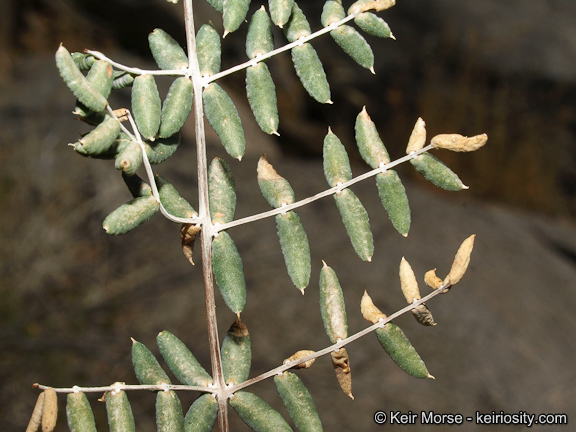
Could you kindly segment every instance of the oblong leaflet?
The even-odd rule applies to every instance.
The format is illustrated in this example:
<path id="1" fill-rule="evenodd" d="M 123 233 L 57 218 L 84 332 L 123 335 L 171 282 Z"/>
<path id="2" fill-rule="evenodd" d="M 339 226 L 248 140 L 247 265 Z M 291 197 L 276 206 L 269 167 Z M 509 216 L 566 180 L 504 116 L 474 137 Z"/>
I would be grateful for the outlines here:
<path id="1" fill-rule="evenodd" d="M 244 308 L 246 300 L 246 287 L 242 261 L 237 249 L 232 239 L 228 233 L 224 231 L 219 233 L 217 237 L 212 240 L 212 260 L 214 277 L 226 304 L 232 311 L 238 315 Z"/>
<path id="2" fill-rule="evenodd" d="M 179 382 L 186 385 L 207 386 L 213 382 L 212 378 L 200 364 L 195 357 L 181 340 L 171 333 L 167 331 L 161 331 L 157 337 L 157 343 L 161 354 L 169 368 L 175 375 Z"/>
<path id="3" fill-rule="evenodd" d="M 274 380 L 277 390 L 281 397 L 284 405 L 299 431 L 307 431 L 311 432 L 324 430 L 311 395 L 306 387 L 296 374 L 289 372 L 285 372 L 280 375 L 275 375 Z"/>
<path id="4" fill-rule="evenodd" d="M 382 346 L 387 353 L 398 366 L 407 373 L 417 378 L 433 378 L 429 373 L 423 361 L 401 329 L 395 323 L 388 323 L 382 328 L 376 329 L 376 334 L 379 341 Z"/>
<path id="5" fill-rule="evenodd" d="M 210 125 L 218 135 L 225 149 L 230 156 L 240 160 L 244 156 L 246 143 L 241 120 L 237 110 L 232 100 L 224 90 L 217 83 L 212 83 L 203 90 L 203 99 L 206 117 Z"/>
<path id="6" fill-rule="evenodd" d="M 212 431 L 217 419 L 218 409 L 218 402 L 214 396 L 210 394 L 204 394 L 199 396 L 190 407 L 186 415 L 184 428 L 185 432 L 208 432 Z"/>
<path id="7" fill-rule="evenodd" d="M 332 268 L 324 262 L 320 274 L 320 311 L 326 333 L 332 343 L 335 343 L 348 337 L 348 327 L 343 294 L 337 275 Z"/>
<path id="8" fill-rule="evenodd" d="M 373 236 L 370 227 L 368 214 L 358 197 L 350 189 L 346 189 L 334 195 L 335 202 L 352 245 L 357 255 L 364 261 L 371 261 L 374 251 L 374 247 Z"/>
<path id="9" fill-rule="evenodd" d="M 377 174 L 376 179 L 379 194 L 382 204 L 388 215 L 395 229 L 403 236 L 407 236 L 409 232 L 411 223 L 411 212 L 407 195 L 404 187 L 396 171 L 388 169 L 386 172 Z"/>
<path id="10" fill-rule="evenodd" d="M 285 432 L 292 431 L 292 429 L 279 413 L 268 404 L 260 398 L 252 393 L 244 391 L 238 391 L 231 397 L 229 402 L 232 407 L 246 424 L 255 432 L 267 432 L 271 431 L 280 432 Z"/>
<path id="11" fill-rule="evenodd" d="M 281 247 L 288 273 L 296 287 L 303 293 L 305 288 L 308 286 L 311 272 L 311 260 L 309 242 L 300 219 L 295 212 L 290 211 L 283 215 L 279 214 L 275 216 L 278 235 Z"/>
<path id="12" fill-rule="evenodd" d="M 94 415 L 89 402 L 86 396 L 83 392 L 75 392 L 73 393 L 69 393 L 67 397 L 66 411 L 68 427 L 71 432 L 95 432 L 97 431 L 95 423 Z"/>

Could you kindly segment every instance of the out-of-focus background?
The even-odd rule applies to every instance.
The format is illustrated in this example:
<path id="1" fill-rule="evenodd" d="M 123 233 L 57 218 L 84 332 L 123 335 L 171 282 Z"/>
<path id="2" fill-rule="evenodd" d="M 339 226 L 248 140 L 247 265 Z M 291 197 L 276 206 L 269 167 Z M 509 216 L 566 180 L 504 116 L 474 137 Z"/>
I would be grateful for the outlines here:
<path id="1" fill-rule="evenodd" d="M 356 175 L 367 170 L 355 149 L 353 128 L 356 115 L 366 106 L 393 158 L 401 156 L 416 118 L 423 116 L 429 133 L 489 134 L 488 146 L 473 154 L 437 153 L 471 188 L 458 193 L 441 192 L 420 179 L 408 165 L 399 168 L 413 208 L 413 228 L 406 240 L 393 231 L 370 179 L 353 188 L 369 211 L 376 244 L 373 263 L 360 262 L 352 250 L 331 199 L 324 199 L 298 211 L 310 238 L 314 274 L 304 297 L 298 294 L 285 272 L 272 220 L 229 230 L 243 256 L 249 298 L 242 318 L 251 331 L 253 344 L 253 375 L 266 371 L 299 349 L 320 349 L 327 345 L 318 309 L 318 273 L 323 259 L 336 270 L 345 293 L 351 333 L 366 326 L 359 313 L 360 297 L 366 288 L 380 308 L 389 314 L 404 305 L 396 272 L 402 255 L 407 257 L 419 277 L 434 266 L 444 276 L 461 241 L 474 232 L 477 236 L 471 268 L 459 286 L 429 304 L 439 325 L 422 328 L 408 315 L 397 319 L 437 379 L 421 381 L 404 374 L 387 357 L 373 336 L 349 345 L 355 400 L 349 400 L 338 388 L 329 360 L 321 358 L 311 370 L 299 372 L 315 399 L 326 430 L 421 430 L 424 425 L 378 426 L 371 420 L 375 411 L 458 413 L 566 413 L 573 424 L 576 392 L 575 343 L 576 217 L 576 4 L 568 0 L 496 1 L 401 0 L 383 15 L 398 40 L 368 39 L 376 53 L 375 76 L 357 65 L 327 36 L 314 41 L 331 83 L 333 105 L 320 105 L 304 93 L 286 53 L 269 61 L 280 101 L 280 138 L 271 138 L 258 131 L 246 101 L 242 72 L 222 81 L 236 102 L 246 129 L 248 153 L 242 162 L 230 161 L 238 186 L 238 218 L 269 209 L 256 186 L 256 159 L 264 153 L 302 198 L 325 189 L 320 152 L 329 125 L 348 148 Z M 108 213 L 130 198 L 112 162 L 83 159 L 66 146 L 90 129 L 70 115 L 76 101 L 59 78 L 53 56 L 61 41 L 71 52 L 94 48 L 126 64 L 153 68 L 146 35 L 159 26 L 184 43 L 181 8 L 160 0 L 3 0 L 0 4 L 0 238 L 0 426 L 5 431 L 25 429 L 38 392 L 30 387 L 35 381 L 57 387 L 106 385 L 118 381 L 135 383 L 130 356 L 131 336 L 157 352 L 154 338 L 164 328 L 185 340 L 203 365 L 210 370 L 199 265 L 191 267 L 180 252 L 179 227 L 158 217 L 122 237 L 106 236 L 100 224 Z M 177 156 L 156 168 L 192 202 L 196 201 L 193 127 L 187 124 Z M 154 395 L 130 392 L 139 431 L 154 430 Z M 224 40 L 224 68 L 244 60 L 245 25 Z M 287 416 L 271 382 L 263 382 L 252 389 Z M 222 20 L 209 5 L 197 0 L 197 25 L 211 19 L 220 30 Z M 301 3 L 314 29 L 320 28 L 321 0 Z M 235 318 L 218 298 L 220 329 L 224 332 Z M 106 430 L 105 407 L 91 395 L 99 429 Z M 114 108 L 130 105 L 129 92 L 120 92 L 110 100 Z M 213 133 L 209 134 L 209 155 L 226 157 Z M 472 420 L 458 428 L 465 431 L 485 430 Z M 61 397 L 59 431 L 65 430 L 64 401 Z M 232 412 L 232 430 L 247 430 Z M 181 395 L 185 411 L 196 395 Z M 539 426 L 538 430 L 558 430 L 569 426 Z M 491 430 L 520 430 L 524 427 L 511 425 Z M 164 95 L 170 81 L 158 80 Z"/>

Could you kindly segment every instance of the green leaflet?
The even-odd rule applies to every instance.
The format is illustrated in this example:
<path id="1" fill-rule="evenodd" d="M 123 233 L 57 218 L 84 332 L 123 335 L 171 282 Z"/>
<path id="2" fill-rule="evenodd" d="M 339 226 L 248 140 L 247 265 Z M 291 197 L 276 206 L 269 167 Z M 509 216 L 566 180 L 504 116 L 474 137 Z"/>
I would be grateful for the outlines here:
<path id="1" fill-rule="evenodd" d="M 251 342 L 250 335 L 246 326 L 238 318 L 228 330 L 222 344 L 221 353 L 223 372 L 226 384 L 240 384 L 248 379 L 251 365 Z"/>
<path id="2" fill-rule="evenodd" d="M 323 430 L 322 425 L 312 398 L 308 390 L 296 374 L 289 372 L 285 372 L 280 375 L 275 375 L 274 380 L 277 389 L 288 412 L 300 432 L 315 432 Z"/>
<path id="3" fill-rule="evenodd" d="M 78 100 L 91 111 L 100 112 L 104 110 L 108 104 L 106 99 L 95 87 L 91 85 L 80 71 L 66 48 L 60 46 L 55 55 L 56 62 L 60 75 L 66 84 Z"/>
<path id="4" fill-rule="evenodd" d="M 285 204 L 292 204 L 295 200 L 294 192 L 287 180 L 278 174 L 271 164 L 267 160 L 265 155 L 259 159 L 257 170 L 257 174 L 258 184 L 264 197 L 273 208 L 278 208 Z"/>
<path id="5" fill-rule="evenodd" d="M 382 204 L 386 211 L 394 227 L 401 235 L 406 236 L 408 235 L 411 223 L 411 213 L 408 200 L 405 189 L 396 171 L 392 170 L 387 170 L 383 173 L 377 174 L 376 179 L 379 194 Z"/>
<path id="6" fill-rule="evenodd" d="M 442 162 L 438 159 L 428 153 L 423 153 L 409 161 L 424 178 L 436 186 L 449 191 L 458 191 L 469 188 L 463 184 L 459 177 Z"/>
<path id="7" fill-rule="evenodd" d="M 291 53 L 293 63 L 297 74 L 304 87 L 309 94 L 320 103 L 332 103 L 330 99 L 330 89 L 324 69 L 317 53 L 309 43 L 306 43 L 292 48 Z M 311 34 L 310 26 L 303 13 L 296 3 L 294 3 L 291 17 L 284 31 L 288 40 L 292 42 Z"/>
<path id="8" fill-rule="evenodd" d="M 92 67 L 93 63 L 97 60 L 90 54 L 82 53 L 78 52 L 74 52 L 70 54 L 72 58 L 77 67 L 81 70 L 88 70 Z"/>
<path id="9" fill-rule="evenodd" d="M 209 386 L 213 381 L 211 377 L 196 359 L 181 340 L 168 331 L 161 331 L 157 337 L 157 343 L 161 354 L 169 368 L 174 374 L 180 383 L 187 385 L 200 386 Z"/>
<path id="10" fill-rule="evenodd" d="M 211 432 L 216 422 L 218 411 L 218 403 L 215 397 L 210 394 L 203 394 L 197 398 L 191 406 L 185 417 L 185 432 Z"/>
<path id="11" fill-rule="evenodd" d="M 131 139 L 121 138 L 122 134 L 119 135 L 119 136 L 112 144 L 109 148 L 101 153 L 95 154 L 90 154 L 78 152 L 77 153 L 84 157 L 96 159 L 100 159 L 105 160 L 115 159 L 122 150 L 132 142 Z M 76 146 L 76 142 L 74 145 Z"/>
<path id="12" fill-rule="evenodd" d="M 191 80 L 185 77 L 179 77 L 174 81 L 170 87 L 166 98 L 163 104 L 161 114 L 161 122 L 158 136 L 161 138 L 167 138 L 179 132 L 187 119 L 192 109 L 193 101 L 193 85 Z"/>
<path id="13" fill-rule="evenodd" d="M 372 50 L 367 42 L 355 29 L 348 25 L 342 25 L 337 28 L 332 30 L 330 33 L 332 37 L 341 48 L 356 62 L 363 67 L 370 70 L 373 73 L 374 56 Z M 345 18 L 345 14 L 344 9 L 340 1 L 327 1 L 324 6 L 322 16 L 322 23 L 325 28 Z"/>
<path id="14" fill-rule="evenodd" d="M 245 20 L 247 15 L 250 4 L 250 0 L 224 0 L 223 5 L 223 11 L 224 37 L 229 33 L 236 31 Z"/>
<path id="15" fill-rule="evenodd" d="M 68 393 L 67 400 L 66 411 L 68 427 L 71 432 L 97 432 L 93 413 L 86 395 L 82 392 L 78 392 L 76 393 Z"/>
<path id="16" fill-rule="evenodd" d="M 136 376 L 140 384 L 145 385 L 151 385 L 172 384 L 169 378 L 162 368 L 153 354 L 145 345 L 133 339 L 132 340 L 132 360 Z"/>
<path id="17" fill-rule="evenodd" d="M 245 306 L 246 298 L 246 287 L 242 261 L 237 249 L 230 235 L 226 232 L 222 231 L 212 240 L 212 262 L 214 277 L 226 304 L 231 310 L 239 316 Z"/>
<path id="18" fill-rule="evenodd" d="M 324 69 L 316 51 L 309 43 L 304 43 L 303 45 L 292 48 L 291 52 L 292 60 L 294 64 L 295 70 L 301 82 L 309 95 L 321 103 L 332 103 L 330 89 Z"/>
<path id="19" fill-rule="evenodd" d="M 263 6 L 253 14 L 250 22 L 246 39 L 246 55 L 251 59 L 268 52 L 274 50 L 274 44 L 271 26 L 271 22 L 267 12 Z"/>
<path id="20" fill-rule="evenodd" d="M 144 74 L 135 78 L 132 89 L 132 114 L 140 132 L 145 139 L 153 141 L 159 129 L 161 118 L 161 101 L 157 86 L 153 75 Z"/>
<path id="21" fill-rule="evenodd" d="M 334 198 L 347 232 L 354 248 L 359 257 L 365 261 L 370 261 L 374 252 L 373 237 L 370 228 L 368 215 L 363 205 L 354 193 L 348 189 L 344 189 L 339 193 L 334 194 Z M 324 139 L 323 156 L 324 173 L 329 185 L 333 187 L 338 185 L 338 183 L 344 183 L 352 179 L 352 174 L 349 159 L 346 151 L 343 145 L 336 135 L 330 130 Z"/>
<path id="22" fill-rule="evenodd" d="M 108 152 L 119 135 L 121 130 L 119 122 L 111 116 L 106 115 L 104 120 L 94 129 L 83 137 L 77 142 L 72 145 L 75 151 L 81 154 L 92 156 L 97 156 Z"/>
<path id="23" fill-rule="evenodd" d="M 198 32 L 196 42 L 197 40 L 198 61 L 200 73 L 203 76 L 209 76 L 217 73 L 220 71 L 221 63 L 221 44 L 220 37 L 217 31 L 211 22 L 203 25 Z"/>
<path id="24" fill-rule="evenodd" d="M 181 403 L 175 391 L 169 390 L 171 391 L 158 391 L 156 399 L 156 414 L 157 432 L 184 432 L 184 417 Z"/>
<path id="25" fill-rule="evenodd" d="M 219 137 L 224 147 L 229 155 L 239 160 L 244 156 L 246 146 L 244 133 L 240 117 L 232 100 L 220 86 L 216 83 L 212 83 L 203 90 L 203 98 L 205 113 L 209 123 Z"/>
<path id="26" fill-rule="evenodd" d="M 311 30 L 310 25 L 302 11 L 296 3 L 294 2 L 291 13 L 290 19 L 284 29 L 284 32 L 289 42 L 294 42 L 300 38 L 308 36 L 311 34 Z"/>
<path id="27" fill-rule="evenodd" d="M 150 195 L 135 198 L 119 207 L 108 215 L 103 222 L 103 227 L 107 234 L 116 235 L 125 234 L 148 220 L 158 211 L 159 207 L 157 202 L 154 196 Z"/>
<path id="28" fill-rule="evenodd" d="M 352 27 L 347 25 L 343 25 L 333 30 L 329 33 L 339 46 L 357 63 L 361 66 L 375 73 L 373 68 L 374 64 L 374 55 L 369 43 Z"/>
<path id="29" fill-rule="evenodd" d="M 180 134 L 177 133 L 167 138 L 159 138 L 152 142 L 145 142 L 146 154 L 151 164 L 158 164 L 163 162 L 173 155 L 177 149 L 180 143 Z"/>
<path id="30" fill-rule="evenodd" d="M 119 151 L 115 159 L 115 165 L 116 169 L 121 170 L 128 175 L 134 175 L 138 169 L 141 165 L 143 160 L 141 147 L 139 143 L 135 141 L 131 141 Z"/>
<path id="31" fill-rule="evenodd" d="M 308 286 L 311 272 L 311 260 L 309 242 L 299 217 L 294 211 L 290 211 L 285 214 L 279 214 L 275 216 L 278 235 L 282 251 L 289 276 L 296 287 L 304 294 L 304 289 Z"/>
<path id="32" fill-rule="evenodd" d="M 229 166 L 222 158 L 214 158 L 210 164 L 208 172 L 209 192 L 210 214 L 211 220 L 213 224 L 219 223 L 222 224 L 233 221 L 236 205 L 236 200 L 235 181 Z"/>
<path id="33" fill-rule="evenodd" d="M 388 164 L 390 161 L 389 155 L 379 135 L 375 125 L 368 114 L 365 107 L 357 117 L 355 125 L 355 134 L 357 143 L 361 156 L 367 164 L 374 169 L 378 168 L 382 164 Z"/>
<path id="34" fill-rule="evenodd" d="M 348 328 L 344 300 L 342 290 L 338 279 L 333 269 L 324 263 L 320 273 L 320 310 L 325 330 L 329 338 L 332 343 L 337 343 L 340 338 L 342 340 L 348 337 Z"/>
<path id="35" fill-rule="evenodd" d="M 206 0 L 208 4 L 209 4 L 215 9 L 222 14 L 223 12 L 223 6 L 224 0 Z"/>
<path id="36" fill-rule="evenodd" d="M 294 5 L 294 0 L 269 0 L 269 9 L 272 20 L 274 24 L 281 28 L 289 21 Z"/>
<path id="37" fill-rule="evenodd" d="M 107 411 L 109 428 L 110 432 L 135 432 L 135 427 L 134 418 L 128 398 L 124 390 L 118 392 L 114 391 L 106 393 L 106 409 Z"/>
<path id="38" fill-rule="evenodd" d="M 324 4 L 321 18 L 322 26 L 326 27 L 345 18 L 345 14 L 344 9 L 340 1 L 329 0 Z"/>
<path id="39" fill-rule="evenodd" d="M 376 329 L 376 334 L 379 341 L 383 348 L 392 359 L 396 363 L 407 373 L 417 378 L 433 378 L 429 373 L 424 363 L 402 330 L 395 323 L 388 323 L 382 328 Z"/>
<path id="40" fill-rule="evenodd" d="M 92 65 L 86 77 L 87 81 L 106 98 L 109 96 L 112 88 L 113 76 L 113 70 L 111 65 L 107 61 L 101 60 L 96 60 Z"/>
<path id="41" fill-rule="evenodd" d="M 351 241 L 353 247 L 358 256 L 365 261 L 371 261 L 374 251 L 374 244 L 369 222 L 369 217 L 364 207 L 357 196 L 349 189 L 344 189 L 341 193 L 333 195 L 347 233 Z"/>
<path id="42" fill-rule="evenodd" d="M 250 106 L 256 120 L 261 130 L 269 134 L 278 134 L 279 119 L 275 86 L 268 68 L 264 62 L 261 62 L 256 65 L 246 68 L 246 83 L 247 95 Z"/>
<path id="43" fill-rule="evenodd" d="M 354 21 L 359 28 L 365 32 L 373 36 L 385 38 L 393 37 L 392 33 L 388 24 L 381 18 L 374 14 L 370 12 L 363 12 L 355 17 Z"/>
<path id="44" fill-rule="evenodd" d="M 332 187 L 336 186 L 339 183 L 344 183 L 352 179 L 352 174 L 348 155 L 344 146 L 336 135 L 330 130 L 330 128 L 324 140 L 323 153 L 323 161 L 324 173 L 328 183 Z"/>
<path id="45" fill-rule="evenodd" d="M 229 402 L 232 407 L 246 424 L 255 432 L 271 432 L 269 431 L 279 432 L 292 431 L 292 429 L 279 413 L 259 397 L 251 393 L 244 391 L 240 391 L 230 398 Z"/>
<path id="46" fill-rule="evenodd" d="M 151 52 L 156 62 L 161 69 L 168 70 L 177 70 L 188 67 L 188 59 L 186 54 L 178 42 L 162 29 L 157 28 L 149 34 L 148 39 Z"/>
<path id="47" fill-rule="evenodd" d="M 113 76 L 112 89 L 117 90 L 133 85 L 134 76 L 127 72 L 123 71 L 114 71 Z"/>
<path id="48" fill-rule="evenodd" d="M 178 217 L 188 218 L 197 216 L 198 215 L 190 203 L 183 198 L 172 184 L 162 177 L 158 175 L 156 177 L 156 183 L 158 188 L 160 200 L 165 209 L 171 214 Z"/>

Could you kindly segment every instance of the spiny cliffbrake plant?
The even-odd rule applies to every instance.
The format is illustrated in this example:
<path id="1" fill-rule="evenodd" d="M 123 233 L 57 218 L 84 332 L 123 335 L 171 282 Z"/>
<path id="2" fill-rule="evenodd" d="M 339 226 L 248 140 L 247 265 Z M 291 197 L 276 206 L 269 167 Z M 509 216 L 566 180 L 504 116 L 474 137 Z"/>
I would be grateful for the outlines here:
<path id="1" fill-rule="evenodd" d="M 180 384 L 173 383 L 149 348 L 134 340 L 131 354 L 139 386 L 117 383 L 107 387 L 78 387 L 55 389 L 38 384 L 42 392 L 27 430 L 53 430 L 57 411 L 57 393 L 68 393 L 66 411 L 71 431 L 95 431 L 94 416 L 84 392 L 104 391 L 110 430 L 134 431 L 134 421 L 126 390 L 156 390 L 156 417 L 159 431 L 210 431 L 217 422 L 220 431 L 228 430 L 228 406 L 232 407 L 250 428 L 256 431 L 292 430 L 288 422 L 264 401 L 246 388 L 271 376 L 294 425 L 301 431 L 323 430 L 312 397 L 299 377 L 288 369 L 309 368 L 317 357 L 330 354 L 337 379 L 343 391 L 352 398 L 351 362 L 345 345 L 374 331 L 385 352 L 405 371 L 416 378 L 432 378 L 426 366 L 401 329 L 390 320 L 410 310 L 419 323 L 429 327 L 436 324 L 425 302 L 459 282 L 469 263 L 474 235 L 465 240 L 457 253 L 450 274 L 441 280 L 432 269 L 423 279 L 433 291 L 422 298 L 412 266 L 402 257 L 399 277 L 408 306 L 387 317 L 374 304 L 366 291 L 361 298 L 360 312 L 372 325 L 350 336 L 343 294 L 336 272 L 325 262 L 319 274 L 320 313 L 330 345 L 319 351 L 301 350 L 276 368 L 256 377 L 250 377 L 251 341 L 243 311 L 247 299 L 242 259 L 228 228 L 274 216 L 288 275 L 302 295 L 312 276 L 310 247 L 303 223 L 295 210 L 319 198 L 333 196 L 354 250 L 361 260 L 372 261 L 374 243 L 367 212 L 350 186 L 374 176 L 379 196 L 394 228 L 404 237 L 408 234 L 411 222 L 409 202 L 403 185 L 394 167 L 408 160 L 424 178 L 441 188 L 456 191 L 467 188 L 453 171 L 428 152 L 433 149 L 473 152 L 487 142 L 486 134 L 469 138 L 455 134 L 434 136 L 427 146 L 424 120 L 419 118 L 409 139 L 406 155 L 392 161 L 365 107 L 357 116 L 355 130 L 359 153 L 371 170 L 354 177 L 345 147 L 329 128 L 324 141 L 324 171 L 329 189 L 298 201 L 290 184 L 264 156 L 257 164 L 257 179 L 262 194 L 273 210 L 235 220 L 236 196 L 233 169 L 224 158 L 207 159 L 203 116 L 217 133 L 229 158 L 241 160 L 246 148 L 241 119 L 233 101 L 216 81 L 225 75 L 245 70 L 248 102 L 261 129 L 268 134 L 277 134 L 279 122 L 275 86 L 265 60 L 289 50 L 296 73 L 309 95 L 320 103 L 331 103 L 330 87 L 320 59 L 310 41 L 326 32 L 359 65 L 373 72 L 373 53 L 367 41 L 351 23 L 372 36 L 394 38 L 387 23 L 376 14 L 394 5 L 395 0 L 357 1 L 346 12 L 340 0 L 326 0 L 321 18 L 322 28 L 314 33 L 303 12 L 293 0 L 269 0 L 249 17 L 246 45 L 247 62 L 221 72 L 221 39 L 242 26 L 252 6 L 250 0 L 206 0 L 222 14 L 224 32 L 222 37 L 211 23 L 194 30 L 192 0 L 184 0 L 187 52 L 167 33 L 159 28 L 149 34 L 149 45 L 159 70 L 144 70 L 124 66 L 95 51 L 70 54 L 63 45 L 57 49 L 56 62 L 62 78 L 77 99 L 75 115 L 95 128 L 72 145 L 76 152 L 91 159 L 113 159 L 133 198 L 110 213 L 102 223 L 107 234 L 118 235 L 132 230 L 160 211 L 165 217 L 181 225 L 181 240 L 184 253 L 191 262 L 195 238 L 199 236 L 212 371 L 206 371 L 183 342 L 166 329 L 157 335 L 157 345 L 165 363 Z M 174 155 L 180 143 L 180 131 L 192 111 L 195 119 L 199 204 L 194 208 L 167 179 L 153 174 L 152 165 L 162 163 Z M 223 299 L 236 318 L 220 344 L 216 318 L 214 280 Z M 131 87 L 131 108 L 113 109 L 108 102 L 110 92 Z M 198 391 L 198 397 L 185 414 L 176 391 Z M 163 101 L 155 82 L 158 74 L 175 78 Z M 288 43 L 274 50 L 272 25 L 282 28 Z M 146 178 L 137 176 L 141 168 Z"/>

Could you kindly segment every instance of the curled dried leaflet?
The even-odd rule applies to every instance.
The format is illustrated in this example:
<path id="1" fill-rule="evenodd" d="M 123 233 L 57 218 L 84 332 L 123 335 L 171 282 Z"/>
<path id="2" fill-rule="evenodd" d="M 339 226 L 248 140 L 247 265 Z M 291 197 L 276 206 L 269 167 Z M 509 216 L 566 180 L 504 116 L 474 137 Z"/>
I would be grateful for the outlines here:
<path id="1" fill-rule="evenodd" d="M 450 271 L 447 277 L 445 278 L 444 283 L 449 283 L 453 285 L 457 284 L 461 279 L 465 273 L 468 267 L 470 260 L 470 256 L 473 249 L 475 235 L 470 235 L 461 245 L 456 255 Z"/>
<path id="2" fill-rule="evenodd" d="M 368 11 L 373 10 L 377 12 L 382 11 L 388 9 L 392 7 L 396 4 L 396 0 L 381 0 L 377 1 L 359 1 L 350 7 L 349 12 L 351 14 L 355 14 Z"/>
<path id="3" fill-rule="evenodd" d="M 331 353 L 331 358 L 338 382 L 343 392 L 352 399 L 355 399 L 351 392 L 352 384 L 351 373 L 349 357 L 345 347 L 338 350 Z"/>
<path id="4" fill-rule="evenodd" d="M 42 413 L 44 401 L 44 392 L 41 392 L 38 397 L 33 412 L 26 430 L 26 432 L 36 432 L 41 424 L 42 418 Z"/>
<path id="5" fill-rule="evenodd" d="M 300 350 L 288 358 L 283 361 L 283 365 L 300 359 L 306 357 L 315 353 L 315 351 L 311 350 Z M 293 367 L 293 369 L 297 369 L 304 368 L 306 369 L 311 367 L 315 363 L 316 358 L 314 358 L 299 364 Z"/>
<path id="6" fill-rule="evenodd" d="M 425 304 L 421 304 L 416 307 L 411 311 L 417 322 L 422 325 L 427 326 L 434 326 L 438 324 L 435 322 L 431 312 Z"/>
<path id="7" fill-rule="evenodd" d="M 373 303 L 372 298 L 367 294 L 366 290 L 361 300 L 361 311 L 363 318 L 374 325 L 382 319 L 386 319 L 386 315 L 379 310 Z"/>
<path id="8" fill-rule="evenodd" d="M 477 150 L 486 144 L 488 137 L 485 133 L 471 137 L 467 137 L 457 134 L 443 134 L 437 135 L 430 140 L 434 148 L 446 149 L 447 150 L 459 152 L 471 152 Z"/>
<path id="9" fill-rule="evenodd" d="M 424 282 L 430 287 L 437 290 L 443 286 L 447 286 L 443 293 L 448 292 L 449 288 L 459 282 L 464 275 L 470 262 L 470 258 L 473 248 L 475 236 L 475 233 L 463 241 L 456 254 L 451 268 L 449 273 L 444 280 L 443 280 L 436 275 L 436 269 L 429 270 L 425 275 Z"/>
<path id="10" fill-rule="evenodd" d="M 55 428 L 58 415 L 57 396 L 56 392 L 53 388 L 49 388 L 44 391 L 44 398 L 42 410 L 42 418 L 41 423 L 43 432 L 52 432 Z"/>
<path id="11" fill-rule="evenodd" d="M 424 120 L 419 117 L 416 123 L 410 136 L 406 151 L 407 154 L 417 151 L 421 149 L 425 146 L 426 138 L 426 131 L 425 127 L 426 127 Z"/>
<path id="12" fill-rule="evenodd" d="M 403 293 L 409 305 L 410 304 L 421 299 L 417 281 L 414 273 L 410 265 L 407 260 L 403 257 L 401 261 L 399 272 L 401 287 Z"/>
<path id="13" fill-rule="evenodd" d="M 424 282 L 425 280 L 426 286 L 427 285 L 435 290 L 439 288 L 443 285 L 443 281 L 436 274 L 436 269 L 433 269 L 425 273 Z"/>
<path id="14" fill-rule="evenodd" d="M 193 249 L 196 235 L 201 229 L 198 225 L 190 224 L 183 224 L 181 227 L 181 243 L 183 252 L 185 256 L 189 261 L 194 266 L 193 257 Z"/>

